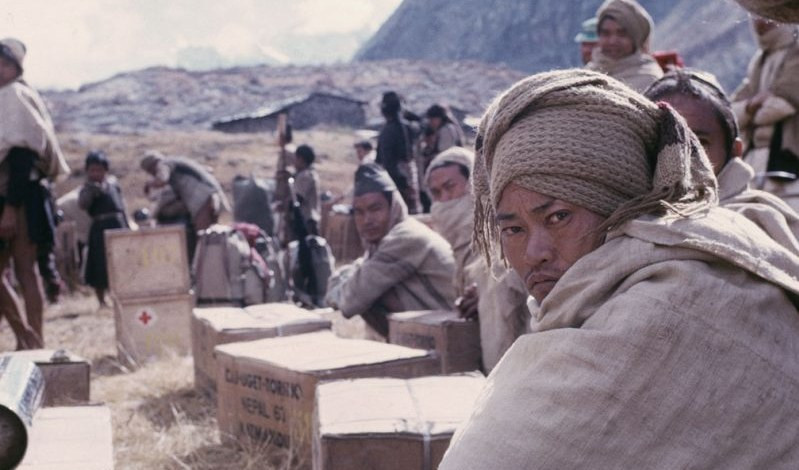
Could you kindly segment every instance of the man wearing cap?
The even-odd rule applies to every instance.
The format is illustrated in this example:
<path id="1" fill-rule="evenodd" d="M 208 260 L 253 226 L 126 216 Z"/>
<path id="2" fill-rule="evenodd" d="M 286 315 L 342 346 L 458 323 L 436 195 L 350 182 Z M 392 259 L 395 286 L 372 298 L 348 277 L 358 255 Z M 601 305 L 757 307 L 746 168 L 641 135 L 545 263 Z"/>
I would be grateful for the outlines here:
<path id="1" fill-rule="evenodd" d="M 733 108 L 741 128 L 747 151 L 743 158 L 756 171 L 755 186 L 783 198 L 795 210 L 799 211 L 799 41 L 799 26 L 792 24 L 782 24 L 759 17 L 752 17 L 752 25 L 760 48 L 750 63 L 746 78 L 732 96 Z"/>
<path id="2" fill-rule="evenodd" d="M 480 256 L 472 247 L 471 241 L 473 229 L 474 201 L 470 181 L 474 159 L 473 151 L 460 147 L 452 147 L 436 156 L 429 165 L 424 179 L 432 197 L 431 214 L 434 228 L 451 244 L 456 265 L 454 282 L 457 298 L 454 304 L 465 318 L 479 318 L 482 361 L 485 370 L 490 371 L 514 341 L 523 334 L 529 332 L 530 314 L 526 303 L 528 295 L 524 286 L 517 274 L 498 261 L 489 270 Z"/>
<path id="3" fill-rule="evenodd" d="M 69 172 L 56 138 L 53 124 L 44 102 L 36 91 L 21 79 L 26 49 L 22 42 L 13 38 L 0 39 L 0 201 L 2 208 L 0 219 L 0 273 L 8 268 L 12 259 L 24 300 L 27 323 L 19 312 L 17 295 L 4 276 L 0 289 L 0 305 L 17 338 L 18 348 L 34 348 L 43 346 L 43 297 L 41 281 L 36 268 L 40 254 L 47 260 L 54 241 L 55 222 L 48 182 Z"/>
<path id="4" fill-rule="evenodd" d="M 642 92 L 663 74 L 662 70 L 655 59 L 649 54 L 649 45 L 654 23 L 648 12 L 634 0 L 606 0 L 597 11 L 597 24 L 598 44 L 592 54 L 591 62 L 587 64 L 587 69 L 603 72 L 624 83 L 637 91 Z"/>
<path id="5" fill-rule="evenodd" d="M 419 210 L 419 195 L 417 165 L 414 157 L 413 148 L 414 137 L 412 129 L 400 118 L 401 108 L 400 96 L 396 92 L 390 91 L 383 94 L 381 105 L 381 112 L 386 122 L 379 132 L 376 156 L 376 162 L 385 168 L 397 187 L 410 213 L 415 215 Z"/>
<path id="6" fill-rule="evenodd" d="M 598 18 L 591 18 L 582 22 L 581 27 L 581 31 L 575 37 L 575 41 L 580 47 L 581 59 L 584 66 L 591 61 L 593 51 L 598 42 L 597 28 Z"/>
<path id="7" fill-rule="evenodd" d="M 532 333 L 518 339 L 492 372 L 472 414 L 455 434 L 439 469 L 600 468 L 793 468 L 799 460 L 795 437 L 799 429 L 799 360 L 799 278 L 799 257 L 778 244 L 742 215 L 718 206 L 717 183 L 700 143 L 681 117 L 666 104 L 655 104 L 608 76 L 585 70 L 566 70 L 534 75 L 515 84 L 490 105 L 479 126 L 474 178 L 476 204 L 474 236 L 486 256 L 495 243 L 539 303 Z"/>
<path id="8" fill-rule="evenodd" d="M 388 332 L 387 313 L 414 310 L 449 309 L 455 298 L 452 280 L 454 275 L 454 262 L 451 250 L 446 240 L 423 224 L 408 216 L 407 208 L 393 180 L 381 166 L 372 163 L 359 166 L 356 172 L 353 205 L 356 227 L 366 250 L 362 257 L 333 274 L 328 284 L 327 304 L 340 310 L 348 318 L 361 314 L 374 330 L 385 337 Z"/>

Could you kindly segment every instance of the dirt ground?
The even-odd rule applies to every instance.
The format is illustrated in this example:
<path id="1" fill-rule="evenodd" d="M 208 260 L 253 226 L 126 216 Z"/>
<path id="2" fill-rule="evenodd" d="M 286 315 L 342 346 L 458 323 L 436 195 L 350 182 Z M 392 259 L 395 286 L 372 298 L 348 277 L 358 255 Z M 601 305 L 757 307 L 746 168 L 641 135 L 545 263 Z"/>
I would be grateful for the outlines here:
<path id="1" fill-rule="evenodd" d="M 193 360 L 189 357 L 169 357 L 136 370 L 127 369 L 117 361 L 113 310 L 100 307 L 87 288 L 63 297 L 60 302 L 46 309 L 44 330 L 46 347 L 52 349 L 62 348 L 88 359 L 92 363 L 91 401 L 108 405 L 112 412 L 115 465 L 119 469 L 282 469 L 301 468 L 308 462 L 300 462 L 288 455 L 267 449 L 250 446 L 239 447 L 221 444 L 216 421 L 214 401 L 193 388 Z M 57 195 L 82 184 L 82 160 L 89 150 L 100 149 L 108 153 L 112 170 L 120 179 L 129 211 L 149 205 L 142 192 L 145 176 L 138 168 L 138 163 L 145 150 L 157 149 L 168 155 L 181 155 L 196 158 L 211 168 L 229 194 L 232 179 L 237 174 L 273 177 L 278 152 L 271 135 L 236 135 L 208 132 L 128 135 L 60 135 L 61 144 L 74 171 L 70 178 L 57 184 Z M 338 194 L 345 192 L 351 183 L 356 159 L 351 145 L 360 138 L 350 131 L 325 130 L 295 133 L 295 143 L 308 143 L 316 149 L 322 189 Z M 366 329 L 361 319 L 345 320 L 339 313 L 326 314 L 333 321 L 336 334 L 347 337 L 364 337 Z M 14 350 L 16 342 L 6 322 L 0 322 L 0 351 Z"/>

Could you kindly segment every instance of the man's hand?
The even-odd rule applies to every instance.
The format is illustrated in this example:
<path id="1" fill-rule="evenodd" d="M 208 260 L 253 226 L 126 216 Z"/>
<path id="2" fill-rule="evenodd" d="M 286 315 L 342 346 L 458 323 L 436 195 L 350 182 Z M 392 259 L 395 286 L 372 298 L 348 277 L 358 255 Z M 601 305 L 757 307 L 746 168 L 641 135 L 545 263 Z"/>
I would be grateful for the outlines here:
<path id="1" fill-rule="evenodd" d="M 768 91 L 762 91 L 754 96 L 747 102 L 746 106 L 746 110 L 747 114 L 751 115 L 755 115 L 763 105 L 766 100 L 773 95 Z"/>
<path id="2" fill-rule="evenodd" d="M 472 284 L 466 288 L 463 295 L 455 300 L 455 306 L 460 314 L 461 317 L 470 320 L 478 320 L 478 303 L 479 299 L 476 284 Z"/>
<path id="3" fill-rule="evenodd" d="M 3 208 L 2 215 L 0 218 L 0 238 L 5 239 L 11 239 L 15 235 L 17 222 L 16 217 L 16 212 L 14 208 L 8 205 Z"/>

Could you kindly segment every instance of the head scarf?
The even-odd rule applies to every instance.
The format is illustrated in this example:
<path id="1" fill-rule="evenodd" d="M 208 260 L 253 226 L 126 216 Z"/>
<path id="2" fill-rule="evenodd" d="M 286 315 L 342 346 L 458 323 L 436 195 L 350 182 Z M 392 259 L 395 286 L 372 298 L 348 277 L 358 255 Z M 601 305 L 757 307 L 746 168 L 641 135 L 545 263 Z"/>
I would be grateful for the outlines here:
<path id="1" fill-rule="evenodd" d="M 450 163 L 460 164 L 468 169 L 470 176 L 473 170 L 474 158 L 474 153 L 470 150 L 456 146 L 448 149 L 438 154 L 429 164 L 425 174 L 424 181 L 427 183 L 433 170 Z"/>
<path id="2" fill-rule="evenodd" d="M 21 74 L 23 70 L 23 63 L 26 52 L 26 46 L 20 41 L 14 38 L 5 38 L 0 41 L 0 56 L 4 57 L 9 60 L 15 63 L 19 69 Z"/>
<path id="3" fill-rule="evenodd" d="M 666 104 L 656 105 L 616 80 L 601 73 L 574 69 L 537 74 L 518 82 L 494 101 L 484 115 L 478 129 L 473 184 L 475 203 L 474 241 L 490 262 L 491 246 L 497 237 L 495 210 L 505 188 L 510 183 L 583 207 L 607 218 L 602 229 L 609 229 L 646 214 L 688 216 L 718 204 L 717 184 L 710 164 L 699 143 L 682 118 Z"/>
<path id="4" fill-rule="evenodd" d="M 408 216 L 408 209 L 395 184 L 385 169 L 377 163 L 368 163 L 359 166 L 355 174 L 354 197 L 361 196 L 368 193 L 376 192 L 390 195 L 390 207 L 389 230 L 402 221 Z M 377 244 L 371 244 L 364 242 L 365 249 L 371 254 L 377 248 Z"/>
<path id="5" fill-rule="evenodd" d="M 639 4 L 634 0 L 606 0 L 600 7 L 597 12 L 598 21 L 597 26 L 601 25 L 602 21 L 607 17 L 611 17 L 621 25 L 625 29 L 632 39 L 638 52 L 647 52 L 650 36 L 654 28 L 654 22 L 648 12 Z"/>
<path id="6" fill-rule="evenodd" d="M 739 4 L 751 12 L 763 17 L 782 22 L 791 23 L 799 23 L 799 4 L 794 0 L 736 0 Z"/>

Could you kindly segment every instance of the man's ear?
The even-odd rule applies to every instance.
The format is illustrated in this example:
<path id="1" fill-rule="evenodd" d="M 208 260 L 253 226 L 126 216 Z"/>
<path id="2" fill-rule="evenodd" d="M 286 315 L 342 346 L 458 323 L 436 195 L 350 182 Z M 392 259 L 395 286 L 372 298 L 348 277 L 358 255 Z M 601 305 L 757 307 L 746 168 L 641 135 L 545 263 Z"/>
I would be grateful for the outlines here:
<path id="1" fill-rule="evenodd" d="M 742 139 L 737 137 L 733 143 L 731 151 L 732 155 L 730 156 L 735 157 L 742 157 L 743 155 L 743 143 Z"/>

